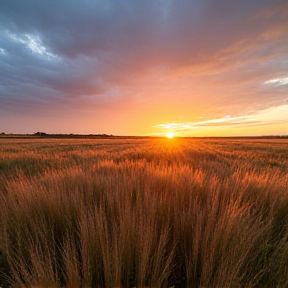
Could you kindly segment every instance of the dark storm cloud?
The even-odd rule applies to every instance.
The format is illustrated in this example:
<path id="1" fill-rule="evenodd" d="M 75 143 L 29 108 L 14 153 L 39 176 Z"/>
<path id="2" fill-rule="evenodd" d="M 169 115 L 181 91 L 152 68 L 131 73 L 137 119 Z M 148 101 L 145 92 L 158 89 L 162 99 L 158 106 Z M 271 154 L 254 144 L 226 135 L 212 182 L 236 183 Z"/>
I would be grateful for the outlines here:
<path id="1" fill-rule="evenodd" d="M 93 1 L 89 0 L 41 1 L 37 0 L 15 1 L 1 0 L 0 8 L 0 109 L 11 109 L 26 101 L 27 105 L 40 106 L 51 104 L 72 105 L 70 99 L 78 100 L 80 106 L 90 101 L 86 99 L 83 103 L 83 97 L 88 97 L 96 106 L 104 101 L 105 97 L 120 98 L 124 101 L 132 101 L 131 94 L 135 93 L 137 85 L 147 76 L 150 82 L 149 75 L 154 75 L 158 68 L 164 68 L 168 76 L 171 71 L 187 68 L 190 74 L 219 74 L 212 80 L 222 82 L 227 79 L 232 83 L 238 81 L 240 76 L 230 73 L 231 69 L 238 69 L 240 75 L 242 69 L 250 71 L 249 61 L 258 62 L 286 57 L 288 52 L 287 21 L 288 9 L 287 1 L 276 0 L 240 1 L 222 0 L 218 1 L 204 0 L 157 0 L 153 1 L 143 0 L 113 0 Z M 255 68 L 249 79 L 256 78 L 259 82 L 271 79 L 269 72 L 263 75 Z M 281 77 L 288 65 L 287 63 L 276 69 Z"/>

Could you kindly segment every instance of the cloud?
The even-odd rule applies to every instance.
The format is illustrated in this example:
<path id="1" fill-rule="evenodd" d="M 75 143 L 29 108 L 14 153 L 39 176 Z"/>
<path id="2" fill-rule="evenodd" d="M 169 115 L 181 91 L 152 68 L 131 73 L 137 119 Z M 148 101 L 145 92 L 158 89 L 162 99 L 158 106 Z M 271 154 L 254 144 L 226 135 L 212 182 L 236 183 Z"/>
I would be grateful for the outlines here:
<path id="1" fill-rule="evenodd" d="M 152 127 L 155 128 L 160 128 L 164 130 L 172 131 L 181 135 L 181 133 L 186 132 L 192 132 L 196 129 L 207 129 L 215 127 L 223 127 L 228 126 L 236 128 L 239 127 L 247 127 L 263 125 L 272 125 L 286 123 L 288 124 L 288 105 L 280 105 L 282 106 L 272 107 L 267 109 L 261 110 L 255 113 L 248 115 L 244 115 L 232 117 L 228 116 L 216 119 L 211 119 L 203 121 L 192 122 L 184 123 L 171 123 L 159 124 Z M 166 132 L 159 132 L 162 134 Z"/>
<path id="2" fill-rule="evenodd" d="M 279 86 L 284 85 L 288 85 L 288 77 L 286 77 L 282 78 L 272 79 L 264 82 L 264 84 L 269 85 L 274 85 Z"/>

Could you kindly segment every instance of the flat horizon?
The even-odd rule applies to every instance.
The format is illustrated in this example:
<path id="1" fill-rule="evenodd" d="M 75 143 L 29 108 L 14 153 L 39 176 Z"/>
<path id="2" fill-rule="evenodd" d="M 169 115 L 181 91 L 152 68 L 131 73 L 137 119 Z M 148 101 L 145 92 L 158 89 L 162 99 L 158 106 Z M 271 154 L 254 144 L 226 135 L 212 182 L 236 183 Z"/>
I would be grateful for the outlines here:
<path id="1" fill-rule="evenodd" d="M 63 133 L 45 133 L 45 135 L 37 135 L 37 133 L 8 133 L 2 132 L 0 134 L 0 138 L 10 138 L 8 137 L 15 138 L 27 137 L 40 138 L 38 139 L 45 138 L 101 138 L 114 138 L 112 139 L 119 138 L 166 138 L 170 139 L 179 138 L 179 139 L 184 138 L 221 138 L 225 139 L 226 138 L 241 138 L 245 139 L 246 138 L 257 139 L 264 138 L 269 139 L 269 138 L 273 139 L 273 138 L 277 139 L 281 138 L 285 139 L 288 138 L 288 135 L 266 135 L 252 136 L 246 135 L 228 136 L 230 135 L 224 136 L 181 136 L 173 135 L 173 137 L 169 137 L 169 135 L 122 135 L 104 134 L 106 133 L 99 134 L 95 133 L 95 134 L 89 133 L 91 134 L 85 134 Z"/>

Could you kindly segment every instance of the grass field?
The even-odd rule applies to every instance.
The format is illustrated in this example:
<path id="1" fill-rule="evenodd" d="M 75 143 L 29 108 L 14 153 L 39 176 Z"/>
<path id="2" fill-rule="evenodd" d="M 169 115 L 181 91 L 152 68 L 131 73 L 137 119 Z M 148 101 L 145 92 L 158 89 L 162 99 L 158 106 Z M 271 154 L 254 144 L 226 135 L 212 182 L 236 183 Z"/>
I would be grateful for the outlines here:
<path id="1" fill-rule="evenodd" d="M 142 138 L 128 139 L 3 139 L 0 143 L 0 286 L 5 287 L 76 287 L 184 287 L 214 288 L 235 287 L 288 287 L 288 139 L 146 139 Z"/>

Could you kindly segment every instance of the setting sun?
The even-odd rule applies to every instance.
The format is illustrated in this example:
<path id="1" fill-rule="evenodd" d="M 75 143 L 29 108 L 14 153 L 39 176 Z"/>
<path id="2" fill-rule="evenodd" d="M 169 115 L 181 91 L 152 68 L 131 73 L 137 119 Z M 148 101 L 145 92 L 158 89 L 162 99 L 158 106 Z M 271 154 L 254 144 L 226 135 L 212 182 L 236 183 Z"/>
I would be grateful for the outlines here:
<path id="1" fill-rule="evenodd" d="M 168 135 L 167 133 L 167 138 L 171 139 L 175 136 L 174 135 L 173 133 L 169 133 Z"/>

